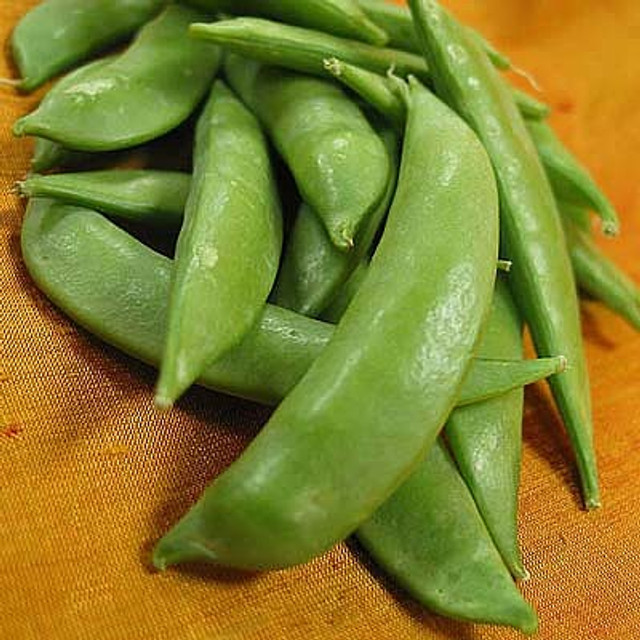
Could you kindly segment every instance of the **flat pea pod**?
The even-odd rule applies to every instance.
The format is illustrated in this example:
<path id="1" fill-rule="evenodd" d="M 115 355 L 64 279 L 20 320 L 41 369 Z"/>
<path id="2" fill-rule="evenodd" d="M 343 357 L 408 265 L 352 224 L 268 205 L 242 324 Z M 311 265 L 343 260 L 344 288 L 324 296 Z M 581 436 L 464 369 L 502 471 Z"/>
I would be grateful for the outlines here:
<path id="1" fill-rule="evenodd" d="M 563 217 L 563 221 L 571 260 L 577 283 L 580 289 L 605 305 L 626 320 L 631 326 L 640 332 L 640 291 L 635 283 L 601 252 L 587 232 L 567 214 Z"/>
<path id="2" fill-rule="evenodd" d="M 167 305 L 172 267 L 172 261 L 149 248 L 96 212 L 46 199 L 37 198 L 29 201 L 21 235 L 22 254 L 29 273 L 46 296 L 82 327 L 129 355 L 155 367 L 161 362 L 168 313 Z M 218 391 L 271 405 L 276 404 L 294 387 L 328 343 L 333 333 L 334 326 L 267 304 L 261 319 L 240 344 L 203 372 L 200 384 Z M 504 393 L 520 385 L 536 381 L 556 370 L 560 363 L 555 358 L 535 361 L 508 361 L 474 360 L 459 395 L 469 403 Z"/>
<path id="3" fill-rule="evenodd" d="M 388 45 L 400 49 L 420 53 L 421 49 L 416 36 L 415 29 L 410 11 L 405 7 L 383 0 L 358 0 L 358 3 L 366 15 L 375 23 L 385 30 L 389 39 Z M 497 69 L 506 70 L 512 68 L 509 58 L 498 50 L 479 33 L 470 28 L 468 29 L 485 49 L 487 54 Z"/>
<path id="4" fill-rule="evenodd" d="M 595 509 L 600 503 L 596 458 L 593 443 L 593 429 L 588 375 L 583 348 L 576 288 L 559 214 L 552 191 L 526 127 L 506 86 L 483 52 L 450 15 L 434 0 L 409 0 L 419 37 L 431 69 L 436 89 L 446 102 L 454 107 L 478 134 L 491 158 L 499 185 L 501 201 L 501 232 L 505 256 L 514 261 L 509 280 L 518 306 L 531 331 L 539 355 L 565 354 L 568 361 L 567 371 L 561 376 L 554 376 L 549 381 L 575 453 L 586 507 Z"/>
<path id="5" fill-rule="evenodd" d="M 21 77 L 18 87 L 24 91 L 31 91 L 56 75 L 80 63 L 93 54 L 97 54 L 108 47 L 124 41 L 162 9 L 167 0 L 57 0 L 45 0 L 29 11 L 19 22 L 11 35 L 11 50 Z"/>
<path id="6" fill-rule="evenodd" d="M 68 203 L 94 209 L 108 215 L 154 228 L 158 228 L 178 231 L 182 223 L 184 210 L 191 184 L 191 175 L 181 172 L 152 170 L 100 170 L 75 173 L 64 173 L 48 175 L 31 174 L 25 180 L 18 183 L 21 194 L 26 197 L 41 197 L 52 198 Z"/>
<path id="7" fill-rule="evenodd" d="M 282 242 L 282 213 L 266 141 L 257 119 L 219 79 L 214 85 L 196 128 L 193 176 L 185 209 L 185 218 L 176 246 L 165 346 L 155 398 L 156 406 L 169 407 L 198 378 L 207 365 L 238 344 L 259 318 L 274 282 L 279 265 Z"/>
<path id="8" fill-rule="evenodd" d="M 307 28 L 330 33 L 337 36 L 365 41 L 378 46 L 386 44 L 388 37 L 385 31 L 366 16 L 355 0 L 270 0 L 266 3 L 262 0 L 189 0 L 189 4 L 196 6 L 213 13 L 223 12 L 233 14 L 256 15 Z"/>
<path id="9" fill-rule="evenodd" d="M 356 104 L 345 95 L 343 91 L 332 82 L 264 65 L 229 54 L 225 59 L 225 71 L 231 85 L 264 125 L 277 150 L 290 168 L 302 197 L 320 216 L 333 243 L 345 251 L 351 248 L 359 228 L 374 211 L 383 197 L 390 178 L 390 161 L 385 145 Z"/>
<path id="10" fill-rule="evenodd" d="M 228 566 L 259 569 L 285 567 L 305 562 L 345 538 L 383 503 L 416 466 L 432 444 L 453 406 L 484 322 L 495 276 L 498 242 L 498 206 L 495 182 L 488 158 L 472 131 L 434 96 L 413 79 L 406 97 L 410 105 L 398 186 L 385 228 L 364 282 L 325 349 L 242 456 L 218 477 L 184 518 L 155 546 L 154 563 L 159 569 L 179 562 L 204 560 Z"/>
<path id="11" fill-rule="evenodd" d="M 380 132 L 389 153 L 390 170 L 384 195 L 375 209 L 363 224 L 355 239 L 355 245 L 352 251 L 346 252 L 340 251 L 331 241 L 317 215 L 305 202 L 301 206 L 288 239 L 274 294 L 274 301 L 279 305 L 309 316 L 317 316 L 330 302 L 370 250 L 391 202 L 396 187 L 398 158 L 398 138 L 391 130 Z"/>
<path id="12" fill-rule="evenodd" d="M 426 64 L 420 56 L 395 49 L 384 48 L 311 30 L 257 18 L 236 18 L 207 24 L 193 24 L 189 32 L 196 38 L 205 40 L 221 46 L 234 53 L 268 64 L 280 66 L 304 73 L 324 76 L 323 59 L 332 56 L 380 73 L 386 73 L 391 67 L 400 76 L 412 74 L 425 79 L 429 76 Z"/>
<path id="13" fill-rule="evenodd" d="M 469 492 L 441 441 L 435 444 L 419 467 L 395 492 L 357 531 L 356 536 L 378 563 L 421 603 L 437 613 L 464 620 L 513 626 L 527 633 L 534 633 L 537 627 L 536 614 L 520 595 L 494 546 Z"/>
<path id="14" fill-rule="evenodd" d="M 527 121 L 527 127 L 535 144 L 557 198 L 561 200 L 571 202 L 581 207 L 594 210 L 601 218 L 604 232 L 609 235 L 616 235 L 619 231 L 619 221 L 615 208 L 605 194 L 598 186 L 589 172 L 563 144 L 552 129 L 545 121 Z"/>
<path id="15" fill-rule="evenodd" d="M 504 395 L 466 407 L 457 408 L 450 416 L 445 429 L 446 437 L 461 474 L 469 487 L 479 511 L 505 563 L 514 576 L 525 579 L 528 575 L 522 564 L 517 537 L 517 514 L 521 459 L 524 394 L 521 387 Z M 499 276 L 496 282 L 492 310 L 477 353 L 482 358 L 520 359 L 523 354 L 523 326 L 505 280 Z"/>
<path id="16" fill-rule="evenodd" d="M 15 135 L 34 135 L 48 138 L 72 149 L 87 151 L 105 151 L 131 147 L 161 136 L 187 119 L 205 95 L 218 68 L 221 56 L 219 49 L 188 37 L 187 28 L 192 22 L 203 19 L 205 14 L 173 3 L 140 31 L 132 44 L 124 53 L 92 71 L 82 70 L 79 80 L 54 86 L 35 111 L 19 119 L 14 126 Z"/>

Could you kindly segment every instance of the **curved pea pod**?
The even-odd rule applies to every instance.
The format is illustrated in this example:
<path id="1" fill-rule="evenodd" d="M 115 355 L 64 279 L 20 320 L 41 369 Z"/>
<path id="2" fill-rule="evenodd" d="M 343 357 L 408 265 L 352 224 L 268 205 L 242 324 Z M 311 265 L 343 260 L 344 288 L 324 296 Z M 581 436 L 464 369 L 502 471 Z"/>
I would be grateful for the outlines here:
<path id="1" fill-rule="evenodd" d="M 97 212 L 47 199 L 31 199 L 28 205 L 21 236 L 23 259 L 31 276 L 43 292 L 74 321 L 109 344 L 146 363 L 157 366 L 161 360 L 168 313 L 167 305 L 172 267 L 172 261 L 150 249 Z M 267 304 L 262 317 L 240 344 L 203 372 L 200 384 L 218 391 L 268 404 L 276 404 L 294 387 L 328 343 L 333 333 L 334 326 Z M 508 361 L 474 360 L 466 377 L 460 394 L 468 403 L 501 394 L 519 385 L 529 383 L 549 374 L 557 364 L 551 359 L 536 361 Z"/>
<path id="2" fill-rule="evenodd" d="M 609 235 L 616 235 L 619 231 L 619 222 L 617 214 L 611 202 L 598 186 L 589 172 L 562 143 L 553 130 L 546 122 L 534 121 L 527 121 L 527 127 L 535 144 L 557 198 L 597 212 L 601 219 L 603 231 Z"/>
<path id="3" fill-rule="evenodd" d="M 601 252 L 588 233 L 566 214 L 563 221 L 570 256 L 577 283 L 580 289 L 605 305 L 626 320 L 632 326 L 640 332 L 640 291 L 635 283 Z"/>
<path id="4" fill-rule="evenodd" d="M 279 305 L 309 316 L 315 317 L 326 307 L 372 247 L 376 235 L 388 210 L 397 183 L 398 139 L 394 133 L 388 130 L 381 133 L 389 154 L 390 170 L 384 195 L 372 214 L 367 218 L 356 236 L 354 249 L 348 252 L 340 251 L 331 241 L 316 213 L 303 202 L 301 206 L 289 236 L 275 290 L 274 301 Z"/>
<path id="5" fill-rule="evenodd" d="M 497 191 L 490 164 L 482 146 L 465 124 L 415 80 L 406 94 L 410 106 L 398 187 L 385 228 L 365 281 L 325 349 L 242 456 L 219 476 L 185 517 L 155 546 L 154 563 L 159 569 L 179 562 L 203 560 L 227 566 L 260 569 L 284 567 L 305 562 L 342 540 L 381 505 L 417 465 L 432 444 L 456 400 L 487 313 L 495 275 L 498 241 Z M 452 324 L 461 330 L 450 331 Z"/>
<path id="6" fill-rule="evenodd" d="M 187 37 L 189 24 L 204 17 L 202 12 L 172 4 L 140 31 L 130 47 L 121 55 L 102 66 L 91 71 L 83 70 L 79 80 L 57 84 L 46 96 L 38 109 L 15 122 L 14 131 L 15 135 L 34 135 L 47 138 L 73 149 L 87 151 L 105 151 L 131 147 L 161 136 L 187 119 L 205 95 L 218 68 L 221 56 L 219 49 Z"/>
<path id="7" fill-rule="evenodd" d="M 207 365 L 238 344 L 260 316 L 274 282 L 279 264 L 282 241 L 282 214 L 266 141 L 258 122 L 250 111 L 233 95 L 222 81 L 217 81 L 197 125 L 193 177 L 185 209 L 185 220 L 177 242 L 165 346 L 155 400 L 159 407 L 169 407 L 199 376 Z"/>
<path id="8" fill-rule="evenodd" d="M 334 245 L 346 250 L 352 247 L 358 230 L 379 204 L 385 193 L 391 172 L 389 156 L 383 142 L 371 126 L 359 108 L 332 82 L 295 73 L 229 55 L 225 59 L 225 70 L 231 85 L 262 122 L 280 154 L 290 168 L 302 197 L 320 216 Z"/>
<path id="9" fill-rule="evenodd" d="M 166 0 L 70 0 L 45 0 L 29 11 L 16 26 L 11 37 L 12 54 L 21 76 L 18 86 L 22 91 L 31 91 L 59 73 L 80 63 L 90 56 L 126 39 L 162 9 Z"/>
<path id="10" fill-rule="evenodd" d="M 258 18 L 236 18 L 212 23 L 193 24 L 189 31 L 194 37 L 222 46 L 226 50 L 267 64 L 279 66 L 307 74 L 324 76 L 323 59 L 332 56 L 380 73 L 385 73 L 391 68 L 400 76 L 412 74 L 425 79 L 429 76 L 426 64 L 420 56 L 399 50 L 378 47 L 312 30 L 283 24 Z"/>
<path id="11" fill-rule="evenodd" d="M 373 515 L 358 528 L 356 536 L 379 564 L 422 604 L 438 613 L 463 620 L 513 626 L 527 633 L 534 633 L 538 625 L 535 612 L 522 598 L 495 548 L 468 490 L 441 442 L 437 442 L 419 467 Z"/>
<path id="12" fill-rule="evenodd" d="M 565 354 L 568 362 L 567 371 L 561 376 L 553 376 L 549 381 L 575 454 L 586 506 L 591 509 L 600 505 L 597 468 L 594 446 L 589 381 L 582 340 L 576 288 L 559 214 L 552 191 L 526 127 L 506 86 L 483 52 L 456 21 L 435 0 L 409 0 L 419 37 L 431 69 L 436 89 L 446 102 L 454 107 L 478 134 L 491 158 L 500 189 L 501 233 L 505 256 L 514 262 L 509 281 L 519 309 L 530 328 L 539 355 Z"/>
<path id="13" fill-rule="evenodd" d="M 152 227 L 179 230 L 182 223 L 183 215 L 191 183 L 191 176 L 187 173 L 153 170 L 101 170 L 76 173 L 64 173 L 49 175 L 32 174 L 18 184 L 21 194 L 27 197 L 41 197 L 52 198 L 72 204 L 94 209 L 107 215 Z"/>
<path id="14" fill-rule="evenodd" d="M 517 514 L 521 459 L 523 406 L 524 397 L 522 388 L 517 388 L 505 395 L 453 411 L 447 423 L 445 433 L 458 467 L 470 490 L 495 544 L 508 568 L 516 577 L 523 578 L 528 576 L 522 564 L 517 539 Z M 522 324 L 505 281 L 498 277 L 494 294 L 492 312 L 485 328 L 478 352 L 479 357 L 493 358 L 520 359 L 523 353 Z"/>
<path id="15" fill-rule="evenodd" d="M 261 16 L 315 30 L 323 31 L 342 37 L 365 41 L 378 46 L 386 44 L 388 38 L 385 31 L 368 18 L 355 0 L 270 0 L 266 2 L 262 0 L 189 0 L 189 4 L 196 6 L 213 13 L 221 12 L 225 13 Z"/>

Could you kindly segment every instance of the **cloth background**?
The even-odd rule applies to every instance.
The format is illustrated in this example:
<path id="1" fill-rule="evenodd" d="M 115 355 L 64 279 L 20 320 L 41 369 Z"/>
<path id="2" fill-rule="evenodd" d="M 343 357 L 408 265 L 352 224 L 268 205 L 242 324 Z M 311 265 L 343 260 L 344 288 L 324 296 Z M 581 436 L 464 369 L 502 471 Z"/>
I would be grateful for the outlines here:
<path id="1" fill-rule="evenodd" d="M 11 188 L 26 172 L 33 143 L 12 138 L 9 127 L 15 118 L 33 108 L 39 96 L 20 97 L 4 87 L 0 91 L 0 541 L 0 637 L 14 640 L 257 639 L 410 639 L 505 640 L 519 636 L 513 631 L 451 622 L 422 610 L 381 574 L 356 544 L 343 544 L 305 567 L 249 577 L 205 567 L 155 574 L 148 567 L 149 547 L 192 503 L 208 481 L 230 463 L 269 415 L 262 407 L 203 391 L 192 391 L 171 414 L 161 415 L 152 408 L 153 371 L 111 350 L 74 326 L 41 295 L 30 281 L 20 261 L 19 227 L 24 207 Z M 592 381 L 604 507 L 596 513 L 582 512 L 568 446 L 543 388 L 527 392 L 520 532 L 525 562 L 532 576 L 521 588 L 540 613 L 540 640 L 640 638 L 640 410 L 640 337 L 596 303 L 585 303 L 583 316 Z M 624 227 L 622 238 L 599 242 L 640 283 L 640 186 L 640 6 L 636 0 L 460 0 L 448 3 L 464 19 L 477 26 L 538 79 L 555 111 L 553 122 L 564 140 L 592 170 L 620 210 Z M 35 1 L 0 0 L 0 35 L 5 42 L 14 23 Z M 1 76 L 13 74 L 7 53 L 1 63 Z"/>

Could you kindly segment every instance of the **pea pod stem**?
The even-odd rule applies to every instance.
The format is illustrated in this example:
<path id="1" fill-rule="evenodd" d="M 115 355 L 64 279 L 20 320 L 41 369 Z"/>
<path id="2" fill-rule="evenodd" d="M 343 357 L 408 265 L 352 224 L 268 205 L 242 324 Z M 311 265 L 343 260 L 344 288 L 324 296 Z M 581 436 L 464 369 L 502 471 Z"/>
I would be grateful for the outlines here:
<path id="1" fill-rule="evenodd" d="M 481 138 L 492 160 L 501 194 L 501 231 L 505 256 L 513 260 L 510 282 L 518 305 L 531 330 L 538 353 L 542 355 L 564 353 L 570 364 L 565 375 L 552 377 L 549 381 L 568 433 L 576 459 L 586 506 L 592 509 L 600 505 L 596 458 L 593 443 L 593 430 L 588 376 L 582 341 L 576 288 L 559 215 L 552 191 L 526 127 L 506 86 L 484 54 L 450 15 L 434 0 L 409 0 L 421 43 L 439 94 L 460 113 Z"/>

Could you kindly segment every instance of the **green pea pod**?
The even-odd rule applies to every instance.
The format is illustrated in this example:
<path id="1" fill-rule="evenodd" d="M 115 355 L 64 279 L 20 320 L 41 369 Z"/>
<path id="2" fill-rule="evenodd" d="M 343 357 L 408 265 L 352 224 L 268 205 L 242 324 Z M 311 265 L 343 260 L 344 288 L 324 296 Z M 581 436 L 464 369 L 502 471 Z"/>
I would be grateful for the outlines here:
<path id="1" fill-rule="evenodd" d="M 358 107 L 332 82 L 295 73 L 229 55 L 225 59 L 225 70 L 231 85 L 262 122 L 278 150 L 290 168 L 302 197 L 311 205 L 321 218 L 333 243 L 342 249 L 352 248 L 357 231 L 379 204 L 385 193 L 391 171 L 389 157 L 384 144 Z"/>
<path id="2" fill-rule="evenodd" d="M 118 218 L 152 227 L 163 228 L 176 231 L 180 229 L 192 177 L 187 173 L 153 170 L 101 170 L 76 173 L 66 173 L 47 175 L 32 174 L 18 185 L 23 196 L 53 198 L 71 204 L 87 207 Z"/>
<path id="3" fill-rule="evenodd" d="M 403 50 L 420 53 L 421 51 L 410 11 L 405 7 L 383 0 L 358 0 L 359 5 L 368 17 L 388 34 L 390 46 Z M 511 64 L 507 56 L 500 52 L 479 33 L 469 28 L 469 30 L 485 49 L 487 54 L 498 69 L 507 70 L 511 68 Z"/>
<path id="4" fill-rule="evenodd" d="M 589 234 L 591 233 L 591 218 L 589 210 L 583 207 L 560 201 L 559 200 L 558 204 L 562 217 L 563 221 L 568 218 L 572 222 L 577 225 L 580 229 Z"/>
<path id="5" fill-rule="evenodd" d="M 598 186 L 588 171 L 563 144 L 552 129 L 547 123 L 538 121 L 527 121 L 527 126 L 530 134 L 533 139 L 557 198 L 561 200 L 568 201 L 584 208 L 593 209 L 601 218 L 604 232 L 609 235 L 616 235 L 619 231 L 619 222 L 617 214 L 611 202 Z"/>
<path id="6" fill-rule="evenodd" d="M 588 376 L 581 336 L 580 319 L 576 289 L 561 222 L 552 191 L 526 127 L 506 86 L 483 52 L 449 14 L 434 0 L 409 0 L 421 43 L 430 66 L 438 93 L 463 116 L 482 140 L 492 160 L 500 190 L 501 202 L 501 232 L 505 254 L 513 263 L 510 280 L 516 301 L 531 330 L 539 355 L 565 354 L 569 367 L 564 375 L 551 377 L 550 383 L 575 453 L 587 509 L 600 505 L 596 460 L 593 444 L 591 407 Z"/>
<path id="7" fill-rule="evenodd" d="M 354 270 L 348 279 L 338 290 L 329 304 L 319 316 L 322 320 L 332 323 L 338 323 L 363 283 L 367 273 L 367 263 L 363 260 Z"/>
<path id="8" fill-rule="evenodd" d="M 543 120 L 551 114 L 551 108 L 546 104 L 534 98 L 525 92 L 511 87 L 512 94 L 521 114 L 530 121 L 534 121 Z"/>
<path id="9" fill-rule="evenodd" d="M 336 330 L 332 340 L 243 455 L 218 477 L 187 515 L 155 546 L 154 563 L 159 569 L 179 562 L 204 560 L 227 566 L 261 569 L 284 567 L 305 562 L 345 538 L 401 484 L 433 443 L 455 401 L 485 319 L 495 276 L 498 241 L 497 193 L 490 164 L 482 146 L 462 121 L 414 80 L 406 94 L 410 105 L 399 182 L 384 232 L 363 285 Z"/>
<path id="10" fill-rule="evenodd" d="M 255 15 L 320 31 L 324 31 L 337 36 L 365 41 L 371 44 L 381 46 L 387 43 L 388 37 L 384 30 L 367 17 L 355 0 L 270 0 L 266 2 L 262 0 L 187 0 L 193 5 L 213 13 L 220 12 L 234 14 Z"/>
<path id="11" fill-rule="evenodd" d="M 359 527 L 356 535 L 378 563 L 419 601 L 433 611 L 463 620 L 515 626 L 526 633 L 534 633 L 538 625 L 535 612 L 521 597 L 494 546 L 469 492 L 444 446 L 438 441 L 421 465 L 370 518 Z"/>
<path id="12" fill-rule="evenodd" d="M 91 158 L 92 154 L 74 151 L 66 148 L 59 144 L 44 138 L 36 137 L 35 142 L 33 156 L 31 160 L 31 171 L 38 173 L 43 173 L 55 168 L 62 167 L 76 167 L 81 166 Z"/>
<path id="13" fill-rule="evenodd" d="M 517 513 L 521 458 L 523 406 L 524 400 L 523 390 L 519 387 L 505 395 L 466 407 L 456 409 L 451 415 L 445 429 L 445 433 L 458 467 L 470 490 L 495 544 L 508 568 L 517 577 L 526 579 L 527 573 L 522 564 L 517 539 Z M 519 359 L 523 353 L 522 323 L 505 281 L 498 277 L 494 294 L 492 313 L 486 326 L 478 352 L 479 357 L 494 358 Z"/>
<path id="14" fill-rule="evenodd" d="M 282 241 L 282 214 L 266 141 L 257 120 L 221 81 L 217 81 L 197 125 L 194 158 L 194 172 L 185 209 L 185 220 L 178 239 L 169 304 L 169 314 L 165 346 L 155 400 L 157 407 L 168 407 L 196 380 L 209 362 L 215 362 L 221 355 L 240 342 L 259 318 L 275 279 L 279 264 Z"/>
<path id="15" fill-rule="evenodd" d="M 153 251 L 96 212 L 46 199 L 32 199 L 28 205 L 21 237 L 23 257 L 30 274 L 43 292 L 73 320 L 106 342 L 142 361 L 155 366 L 160 363 L 167 320 L 167 309 L 172 263 L 169 259 Z M 268 404 L 276 404 L 293 388 L 328 343 L 333 333 L 332 326 L 268 304 L 261 319 L 240 344 L 203 372 L 200 384 L 215 390 Z M 558 358 L 534 361 L 506 361 L 474 360 L 460 393 L 470 402 L 504 393 L 522 384 L 532 383 L 558 369 Z"/>
<path id="16" fill-rule="evenodd" d="M 593 241 L 588 233 L 567 215 L 563 219 L 569 251 L 577 283 L 580 289 L 601 302 L 624 319 L 637 330 L 640 331 L 640 291 L 634 282 L 603 254 Z"/>
<path id="17" fill-rule="evenodd" d="M 411 73 L 422 78 L 428 78 L 427 66 L 420 56 L 402 51 L 374 46 L 353 40 L 341 38 L 332 35 L 257 18 L 237 18 L 208 24 L 193 24 L 189 31 L 194 37 L 217 44 L 234 53 L 268 64 L 277 65 L 304 73 L 324 76 L 323 59 L 332 56 L 380 73 L 386 73 L 391 67 L 400 77 Z"/>
<path id="18" fill-rule="evenodd" d="M 94 54 L 125 40 L 161 10 L 166 0 L 74 0 L 45 0 L 29 11 L 16 26 L 11 37 L 12 54 L 22 78 L 17 86 L 24 91 L 31 91 L 59 73 L 72 67 Z"/>
<path id="19" fill-rule="evenodd" d="M 381 201 L 364 223 L 356 237 L 354 249 L 348 252 L 339 251 L 331 241 L 317 215 L 304 202 L 301 206 L 289 236 L 275 291 L 274 301 L 279 305 L 310 316 L 317 316 L 329 303 L 372 247 L 376 235 L 387 212 L 396 187 L 398 158 L 398 140 L 395 134 L 388 130 L 380 133 L 387 146 L 391 168 L 386 189 Z"/>
<path id="20" fill-rule="evenodd" d="M 219 49 L 188 38 L 187 30 L 190 23 L 205 18 L 204 14 L 188 8 L 172 4 L 139 32 L 133 43 L 122 55 L 91 71 L 83 70 L 79 79 L 56 85 L 46 96 L 38 109 L 15 122 L 14 131 L 15 135 L 34 135 L 47 138 L 73 149 L 85 151 L 106 151 L 134 146 L 163 135 L 187 119 L 205 95 L 218 68 L 221 56 Z"/>

